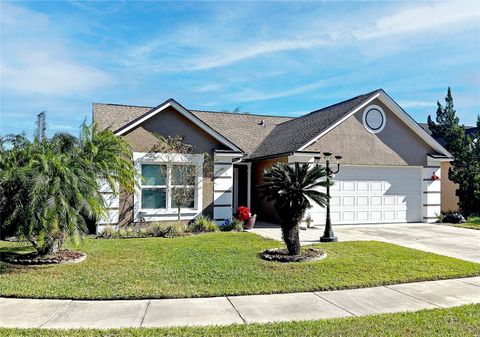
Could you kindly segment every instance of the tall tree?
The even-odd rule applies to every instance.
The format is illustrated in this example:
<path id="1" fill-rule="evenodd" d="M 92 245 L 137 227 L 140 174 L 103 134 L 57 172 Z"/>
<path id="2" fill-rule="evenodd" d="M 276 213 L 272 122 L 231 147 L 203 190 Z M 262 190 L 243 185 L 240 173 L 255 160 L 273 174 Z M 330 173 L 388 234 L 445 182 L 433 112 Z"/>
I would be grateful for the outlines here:
<path id="1" fill-rule="evenodd" d="M 453 155 L 454 159 L 451 164 L 448 175 L 450 180 L 460 185 L 455 194 L 459 197 L 459 208 L 466 216 L 480 213 L 480 158 L 479 154 L 480 140 L 480 134 L 477 128 L 477 133 L 469 136 L 465 135 L 465 127 L 460 125 L 454 106 L 453 99 L 450 87 L 449 86 L 444 107 L 437 101 L 436 121 L 435 123 L 429 115 L 427 121 L 433 137 L 443 142 L 446 149 Z M 476 126 L 480 127 L 480 116 Z"/>
<path id="2" fill-rule="evenodd" d="M 444 143 L 445 147 L 451 154 L 455 156 L 457 152 L 461 152 L 463 148 L 464 137 L 465 131 L 464 127 L 459 125 L 459 118 L 457 117 L 450 86 L 448 88 L 447 95 L 445 98 L 445 107 L 437 100 L 436 122 L 433 121 L 430 115 L 428 117 L 427 122 L 434 138 L 441 139 Z"/>

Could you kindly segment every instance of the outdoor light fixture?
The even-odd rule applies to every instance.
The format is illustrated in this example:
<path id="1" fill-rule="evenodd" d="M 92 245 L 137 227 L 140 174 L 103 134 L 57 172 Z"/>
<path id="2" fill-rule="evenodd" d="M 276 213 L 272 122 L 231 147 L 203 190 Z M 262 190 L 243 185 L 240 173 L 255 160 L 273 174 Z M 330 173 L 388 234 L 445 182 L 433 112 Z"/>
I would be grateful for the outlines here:
<path id="1" fill-rule="evenodd" d="M 320 242 L 335 242 L 339 240 L 334 234 L 331 223 L 330 212 L 330 179 L 334 177 L 332 176 L 340 171 L 340 161 L 342 158 L 342 156 L 336 155 L 335 157 L 337 165 L 337 168 L 334 172 L 330 167 L 330 159 L 333 153 L 329 152 L 324 152 L 323 154 L 325 158 L 326 162 L 326 171 L 327 175 L 326 177 L 327 185 L 326 189 L 328 198 L 327 201 L 327 206 L 326 221 L 325 230 L 323 235 L 320 239 Z"/>

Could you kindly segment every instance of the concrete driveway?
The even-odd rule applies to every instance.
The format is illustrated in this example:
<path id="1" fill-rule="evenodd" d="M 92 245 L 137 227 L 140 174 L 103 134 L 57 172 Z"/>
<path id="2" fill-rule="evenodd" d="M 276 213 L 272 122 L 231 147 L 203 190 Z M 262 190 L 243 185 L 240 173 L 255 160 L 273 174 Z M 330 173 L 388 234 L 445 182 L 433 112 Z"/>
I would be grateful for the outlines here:
<path id="1" fill-rule="evenodd" d="M 480 230 L 475 230 L 434 224 L 416 223 L 410 223 L 406 224 L 389 224 L 367 225 L 340 225 L 334 226 L 334 230 L 340 241 L 361 241 L 370 240 L 379 241 L 396 244 L 402 246 L 452 257 L 458 258 L 469 261 L 480 263 Z M 261 222 L 251 231 L 259 235 L 277 240 L 281 240 L 281 231 L 278 225 Z M 319 243 L 319 238 L 323 232 L 323 228 L 301 230 L 300 235 L 301 243 L 306 244 Z"/>

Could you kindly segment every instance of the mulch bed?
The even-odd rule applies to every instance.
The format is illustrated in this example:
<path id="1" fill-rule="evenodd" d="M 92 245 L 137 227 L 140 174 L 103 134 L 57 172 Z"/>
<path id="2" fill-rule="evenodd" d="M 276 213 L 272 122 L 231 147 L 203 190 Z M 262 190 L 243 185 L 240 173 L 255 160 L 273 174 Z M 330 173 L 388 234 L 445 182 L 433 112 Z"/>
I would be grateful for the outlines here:
<path id="1" fill-rule="evenodd" d="M 81 252 L 66 250 L 62 250 L 55 254 L 44 256 L 40 256 L 36 253 L 21 254 L 11 253 L 5 253 L 1 254 L 1 260 L 12 264 L 31 265 L 59 264 L 70 263 L 77 263 L 82 261 L 86 259 L 86 254 Z"/>
<path id="2" fill-rule="evenodd" d="M 261 258 L 268 261 L 285 262 L 283 263 L 292 262 L 300 262 L 315 261 L 320 260 L 326 257 L 326 252 L 322 250 L 313 248 L 306 248 L 302 249 L 300 255 L 289 255 L 287 249 L 283 248 L 279 248 L 277 249 L 267 249 L 261 254 Z"/>

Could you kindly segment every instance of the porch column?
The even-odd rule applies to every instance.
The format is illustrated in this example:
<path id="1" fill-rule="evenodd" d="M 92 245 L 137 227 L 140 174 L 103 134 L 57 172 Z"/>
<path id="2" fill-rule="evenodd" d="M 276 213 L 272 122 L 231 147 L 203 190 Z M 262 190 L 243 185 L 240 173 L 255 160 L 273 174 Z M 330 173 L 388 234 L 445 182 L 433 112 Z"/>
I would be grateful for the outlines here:
<path id="1" fill-rule="evenodd" d="M 233 160 L 236 158 L 241 156 L 241 153 L 223 152 L 214 151 L 214 158 L 213 179 L 214 185 L 214 199 L 213 220 L 219 225 L 223 224 L 226 219 L 232 221 L 233 210 L 232 206 L 233 198 Z"/>
<path id="2" fill-rule="evenodd" d="M 441 213 L 441 162 L 430 157 L 427 157 L 427 165 L 423 167 L 422 172 L 422 221 L 428 223 L 432 223 L 437 220 L 437 216 Z M 434 175 L 440 178 L 440 179 L 436 180 L 431 179 Z"/>

